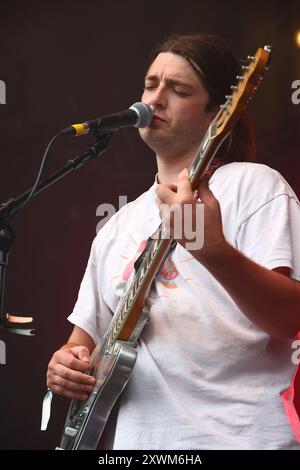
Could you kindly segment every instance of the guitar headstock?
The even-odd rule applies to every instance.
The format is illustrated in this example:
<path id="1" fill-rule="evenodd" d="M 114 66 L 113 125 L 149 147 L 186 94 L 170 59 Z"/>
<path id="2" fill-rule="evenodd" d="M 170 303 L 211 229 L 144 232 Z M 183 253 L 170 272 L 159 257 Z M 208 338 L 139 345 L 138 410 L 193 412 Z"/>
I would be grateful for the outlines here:
<path id="1" fill-rule="evenodd" d="M 218 136 L 223 137 L 228 134 L 239 117 L 242 110 L 246 107 L 259 86 L 259 85 L 263 78 L 264 71 L 267 70 L 271 60 L 272 48 L 271 46 L 264 46 L 264 48 L 259 48 L 254 56 L 247 56 L 247 65 L 243 65 L 242 68 L 243 74 L 237 77 L 237 83 L 231 86 L 232 94 L 225 97 L 226 99 L 225 103 L 220 106 L 220 110 L 214 120 L 215 128 L 214 137 Z"/>

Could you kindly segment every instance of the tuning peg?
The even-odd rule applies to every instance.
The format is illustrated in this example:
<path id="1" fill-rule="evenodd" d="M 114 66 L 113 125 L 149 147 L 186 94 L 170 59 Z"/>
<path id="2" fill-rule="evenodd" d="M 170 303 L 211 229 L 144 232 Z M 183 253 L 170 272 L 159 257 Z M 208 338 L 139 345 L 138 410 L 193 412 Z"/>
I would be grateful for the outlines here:
<path id="1" fill-rule="evenodd" d="M 242 81 L 246 78 L 243 76 L 237 75 L 236 78 L 237 80 Z"/>
<path id="2" fill-rule="evenodd" d="M 272 54 L 273 49 L 271 45 L 265 45 L 264 48 L 268 53 L 269 51 L 269 56 L 267 64 L 265 67 L 266 70 L 269 70 L 269 66 Z"/>
<path id="3" fill-rule="evenodd" d="M 231 90 L 237 91 L 236 90 L 239 88 L 235 85 L 231 85 Z"/>
<path id="4" fill-rule="evenodd" d="M 255 60 L 255 57 L 253 56 L 248 55 L 247 58 L 247 59 L 251 61 Z"/>
<path id="5" fill-rule="evenodd" d="M 250 70 L 250 66 L 242 65 L 242 70 Z"/>

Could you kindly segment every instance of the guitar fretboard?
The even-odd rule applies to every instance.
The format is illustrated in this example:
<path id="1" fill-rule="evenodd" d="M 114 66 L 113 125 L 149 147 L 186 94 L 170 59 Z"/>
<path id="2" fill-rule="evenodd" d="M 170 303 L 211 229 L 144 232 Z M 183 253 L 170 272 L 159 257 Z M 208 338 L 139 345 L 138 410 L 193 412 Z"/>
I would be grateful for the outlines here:
<path id="1" fill-rule="evenodd" d="M 120 302 L 120 303 L 109 327 L 107 334 L 107 352 L 111 351 L 117 339 L 118 339 L 127 319 L 131 312 L 134 305 L 138 300 L 139 294 L 142 288 L 148 280 L 147 277 L 153 270 L 153 266 L 158 261 L 160 266 L 164 262 L 164 258 L 167 256 L 168 250 L 173 240 L 164 238 L 166 233 L 162 225 L 159 228 L 157 238 L 151 240 L 142 255 L 143 259 L 138 269 L 135 273 L 130 286 Z M 161 255 L 157 261 L 158 255 L 163 251 L 162 256 Z M 162 251 L 163 244 L 167 246 Z"/>

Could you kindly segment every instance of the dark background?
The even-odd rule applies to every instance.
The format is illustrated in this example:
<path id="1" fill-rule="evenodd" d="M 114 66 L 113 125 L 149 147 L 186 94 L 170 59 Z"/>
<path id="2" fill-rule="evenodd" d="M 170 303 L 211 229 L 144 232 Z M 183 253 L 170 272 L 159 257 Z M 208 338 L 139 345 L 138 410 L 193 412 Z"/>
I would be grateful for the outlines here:
<path id="1" fill-rule="evenodd" d="M 271 44 L 275 49 L 272 64 L 250 108 L 256 131 L 258 146 L 258 160 L 279 170 L 299 195 L 300 191 L 299 124 L 300 105 L 293 105 L 291 99 L 293 81 L 300 78 L 300 49 L 295 46 L 294 35 L 300 24 L 300 1 L 294 1 L 179 1 L 84 1 L 12 1 L 0 3 L 0 79 L 7 83 L 7 104 L 0 106 L 0 201 L 17 196 L 32 185 L 44 150 L 51 137 L 67 125 L 125 109 L 140 98 L 145 64 L 150 50 L 158 40 L 170 32 L 195 30 L 220 34 L 238 57 L 243 58 L 265 44 Z M 72 329 L 65 318 L 72 311 L 98 221 L 95 208 L 102 202 L 118 205 L 118 195 L 127 195 L 131 201 L 152 184 L 155 171 L 155 158 L 139 139 L 136 129 L 127 129 L 115 134 L 109 148 L 100 161 L 91 161 L 87 165 L 38 196 L 13 222 L 16 238 L 10 257 L 6 284 L 5 311 L 34 315 L 37 336 L 30 338 L 0 332 L 0 338 L 6 342 L 7 363 L 0 366 L 0 449 L 52 449 L 59 443 L 61 430 L 67 412 L 68 400 L 55 396 L 48 432 L 39 432 L 42 399 L 45 391 L 45 373 L 50 356 L 67 338 Z M 47 175 L 70 158 L 78 155 L 90 141 L 90 137 L 62 139 L 53 147 L 46 170 Z"/>

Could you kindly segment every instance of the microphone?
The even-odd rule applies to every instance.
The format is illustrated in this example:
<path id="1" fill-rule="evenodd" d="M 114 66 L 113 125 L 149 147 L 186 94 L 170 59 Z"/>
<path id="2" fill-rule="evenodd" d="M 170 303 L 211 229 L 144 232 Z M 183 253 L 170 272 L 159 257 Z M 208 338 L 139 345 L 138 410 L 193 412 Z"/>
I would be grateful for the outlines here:
<path id="1" fill-rule="evenodd" d="M 67 128 L 60 132 L 61 135 L 69 135 L 78 136 L 90 133 L 95 133 L 99 135 L 113 132 L 125 127 L 133 127 L 142 128 L 146 127 L 151 123 L 153 116 L 150 106 L 140 102 L 136 102 L 128 109 L 124 111 L 99 118 L 81 123 L 73 124 Z"/>

